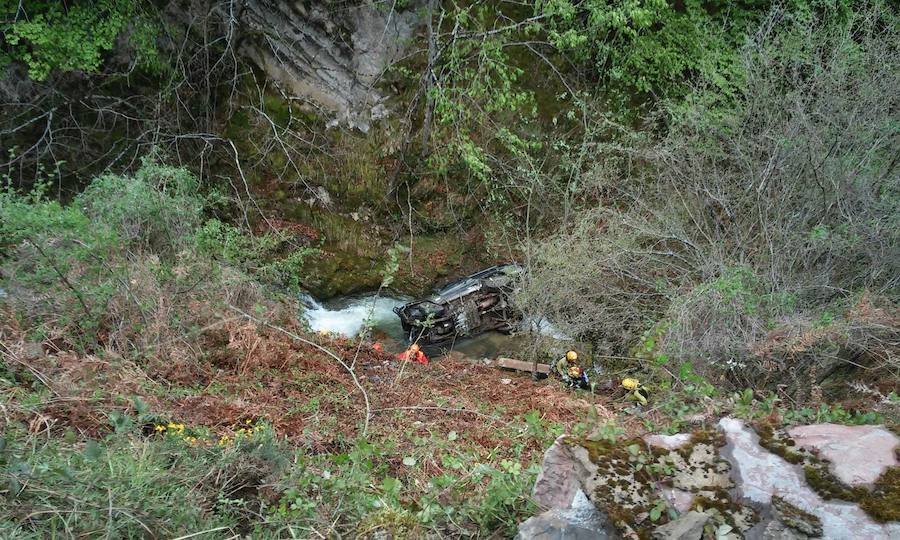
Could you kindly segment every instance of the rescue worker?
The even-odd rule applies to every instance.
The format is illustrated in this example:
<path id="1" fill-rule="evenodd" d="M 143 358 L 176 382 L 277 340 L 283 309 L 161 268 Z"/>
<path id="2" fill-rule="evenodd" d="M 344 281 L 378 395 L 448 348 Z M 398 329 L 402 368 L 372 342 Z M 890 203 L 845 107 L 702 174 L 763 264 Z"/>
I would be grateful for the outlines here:
<path id="1" fill-rule="evenodd" d="M 571 366 L 568 371 L 569 380 L 568 383 L 570 387 L 577 387 L 583 389 L 587 389 L 589 386 L 589 382 L 585 370 L 579 366 Z"/>
<path id="2" fill-rule="evenodd" d="M 397 357 L 400 360 L 412 361 L 424 365 L 428 365 L 428 359 L 424 352 L 422 351 L 417 343 L 413 343 L 408 350 L 398 354 Z"/>
<path id="3" fill-rule="evenodd" d="M 578 356 L 577 352 L 573 350 L 569 350 L 564 357 L 559 359 L 556 363 L 554 368 L 556 373 L 564 382 L 573 387 L 577 387 L 586 388 L 588 384 L 586 375 L 583 369 L 577 365 Z"/>
<path id="4" fill-rule="evenodd" d="M 649 395 L 649 391 L 646 387 L 642 385 L 638 379 L 630 378 L 626 378 L 622 380 L 621 385 L 628 393 L 626 398 L 630 400 L 639 402 L 642 406 L 648 404 Z"/>

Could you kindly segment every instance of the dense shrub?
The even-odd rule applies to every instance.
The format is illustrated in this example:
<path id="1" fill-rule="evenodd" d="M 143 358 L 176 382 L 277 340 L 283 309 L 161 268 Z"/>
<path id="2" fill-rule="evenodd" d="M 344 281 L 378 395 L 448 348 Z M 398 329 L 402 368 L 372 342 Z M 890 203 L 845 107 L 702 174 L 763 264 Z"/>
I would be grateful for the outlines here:
<path id="1" fill-rule="evenodd" d="M 859 324 L 853 315 L 863 293 L 896 299 L 900 282 L 900 187 L 896 155 L 900 50 L 896 25 L 884 24 L 891 12 L 870 9 L 839 25 L 774 13 L 741 55 L 746 84 L 735 107 L 722 110 L 713 86 L 698 87 L 685 102 L 667 109 L 663 137 L 625 132 L 615 144 L 598 144 L 597 164 L 583 179 L 585 204 L 577 220 L 563 232 L 528 247 L 533 269 L 522 298 L 555 314 L 577 334 L 613 341 L 624 354 L 646 328 L 657 327 L 663 335 L 656 346 L 659 353 L 729 374 L 736 385 L 761 381 L 768 372 L 792 371 L 795 378 L 816 364 L 827 372 L 832 360 L 860 354 L 881 366 L 897 366 L 890 305 L 879 322 Z M 770 347 L 769 357 L 759 354 L 763 343 L 780 333 L 801 340 L 790 347 Z M 861 338 L 863 326 L 882 337 L 874 340 Z"/>
<path id="2" fill-rule="evenodd" d="M 156 358 L 176 357 L 182 360 L 194 353 L 184 338 L 220 316 L 222 306 L 233 304 L 249 309 L 263 300 L 262 290 L 250 276 L 256 274 L 276 284 L 296 282 L 304 250 L 294 251 L 267 235 L 258 238 L 230 226 L 228 236 L 242 247 L 254 264 L 241 264 L 224 243 L 213 241 L 207 232 L 219 221 L 203 227 L 203 214 L 210 198 L 199 193 L 197 181 L 189 172 L 147 161 L 134 176 L 105 175 L 98 178 L 69 206 L 46 198 L 41 187 L 24 196 L 9 188 L 0 194 L 0 234 L 2 249 L 0 286 L 7 292 L 4 302 L 12 306 L 37 338 L 58 338 L 84 351 L 102 344 L 118 351 L 153 351 Z M 214 261 L 224 257 L 226 265 Z"/>
<path id="3" fill-rule="evenodd" d="M 206 201 L 199 193 L 199 181 L 186 169 L 162 165 L 152 160 L 145 160 L 143 166 L 132 176 L 106 174 L 95 179 L 76 199 L 75 206 L 83 210 L 95 226 L 101 225 L 117 232 L 120 241 L 135 251 L 144 250 L 159 254 L 168 255 L 180 249 L 200 225 Z"/>

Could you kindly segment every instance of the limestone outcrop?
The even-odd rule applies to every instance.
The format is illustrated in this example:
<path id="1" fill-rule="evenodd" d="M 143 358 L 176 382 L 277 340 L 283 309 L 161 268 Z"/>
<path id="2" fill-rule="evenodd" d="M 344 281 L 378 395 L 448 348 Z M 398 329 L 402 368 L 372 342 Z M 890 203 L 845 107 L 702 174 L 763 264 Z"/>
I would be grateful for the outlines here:
<path id="1" fill-rule="evenodd" d="M 900 538 L 900 522 L 896 519 L 898 463 L 899 437 L 884 427 L 825 424 L 778 429 L 723 417 L 713 429 L 671 436 L 655 435 L 624 442 L 597 441 L 560 437 L 548 450 L 533 493 L 534 500 L 545 512 L 521 524 L 519 538 L 581 538 L 592 530 L 597 538 L 648 536 L 663 539 L 737 538 L 798 539 L 818 538 L 843 539 Z"/>
<path id="2" fill-rule="evenodd" d="M 391 3 L 358 2 L 321 2 L 306 0 L 291 2 L 280 0 L 249 0 L 243 3 L 240 15 L 242 38 L 241 52 L 253 60 L 269 77 L 295 96 L 309 101 L 333 115 L 334 121 L 367 131 L 371 122 L 387 114 L 386 97 L 376 86 L 384 71 L 407 50 L 416 31 L 423 21 L 419 12 L 420 2 L 414 2 L 400 10 L 392 8 Z"/>

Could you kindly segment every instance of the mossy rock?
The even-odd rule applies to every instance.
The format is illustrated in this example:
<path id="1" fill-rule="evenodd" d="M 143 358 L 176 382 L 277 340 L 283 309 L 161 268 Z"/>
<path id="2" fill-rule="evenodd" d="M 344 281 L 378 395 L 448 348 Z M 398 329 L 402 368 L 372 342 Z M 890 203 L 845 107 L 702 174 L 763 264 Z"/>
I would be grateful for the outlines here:
<path id="1" fill-rule="evenodd" d="M 771 500 L 774 513 L 779 520 L 785 525 L 795 530 L 812 537 L 820 537 L 823 533 L 822 523 L 820 518 L 795 506 L 776 494 Z"/>
<path id="2" fill-rule="evenodd" d="M 830 469 L 830 462 L 822 459 L 806 450 L 800 448 L 784 433 L 771 423 L 759 422 L 753 426 L 760 438 L 760 445 L 790 463 L 802 466 L 806 482 L 811 488 L 825 500 L 837 499 L 859 504 L 861 509 L 878 522 L 900 521 L 900 467 L 889 467 L 879 477 L 871 490 L 861 486 L 851 486 L 840 480 Z"/>
<path id="3" fill-rule="evenodd" d="M 900 521 L 900 467 L 895 466 L 887 469 L 876 481 L 872 491 L 862 496 L 859 502 L 862 509 L 873 518 L 879 522 Z"/>

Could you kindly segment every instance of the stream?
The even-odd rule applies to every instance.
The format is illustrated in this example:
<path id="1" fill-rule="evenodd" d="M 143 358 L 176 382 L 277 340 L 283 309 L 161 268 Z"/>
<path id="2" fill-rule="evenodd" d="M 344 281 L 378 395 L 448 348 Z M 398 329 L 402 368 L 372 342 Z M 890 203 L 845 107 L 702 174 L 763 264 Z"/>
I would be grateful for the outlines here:
<path id="1" fill-rule="evenodd" d="M 389 294 L 370 293 L 336 298 L 321 303 L 308 295 L 301 295 L 300 300 L 305 309 L 302 315 L 312 331 L 333 333 L 351 337 L 357 336 L 365 327 L 367 320 L 371 322 L 374 340 L 380 341 L 387 352 L 400 352 L 407 348 L 406 336 L 401 326 L 399 318 L 393 311 L 393 307 L 402 306 L 413 298 Z M 449 354 L 455 352 L 474 359 L 502 356 L 521 357 L 530 347 L 531 339 L 527 333 L 507 335 L 496 332 L 488 332 L 476 336 L 460 339 L 434 352 L 428 352 L 431 357 Z M 568 339 L 548 321 L 544 320 L 537 323 L 532 322 L 531 326 L 546 336 L 561 340 Z"/>

